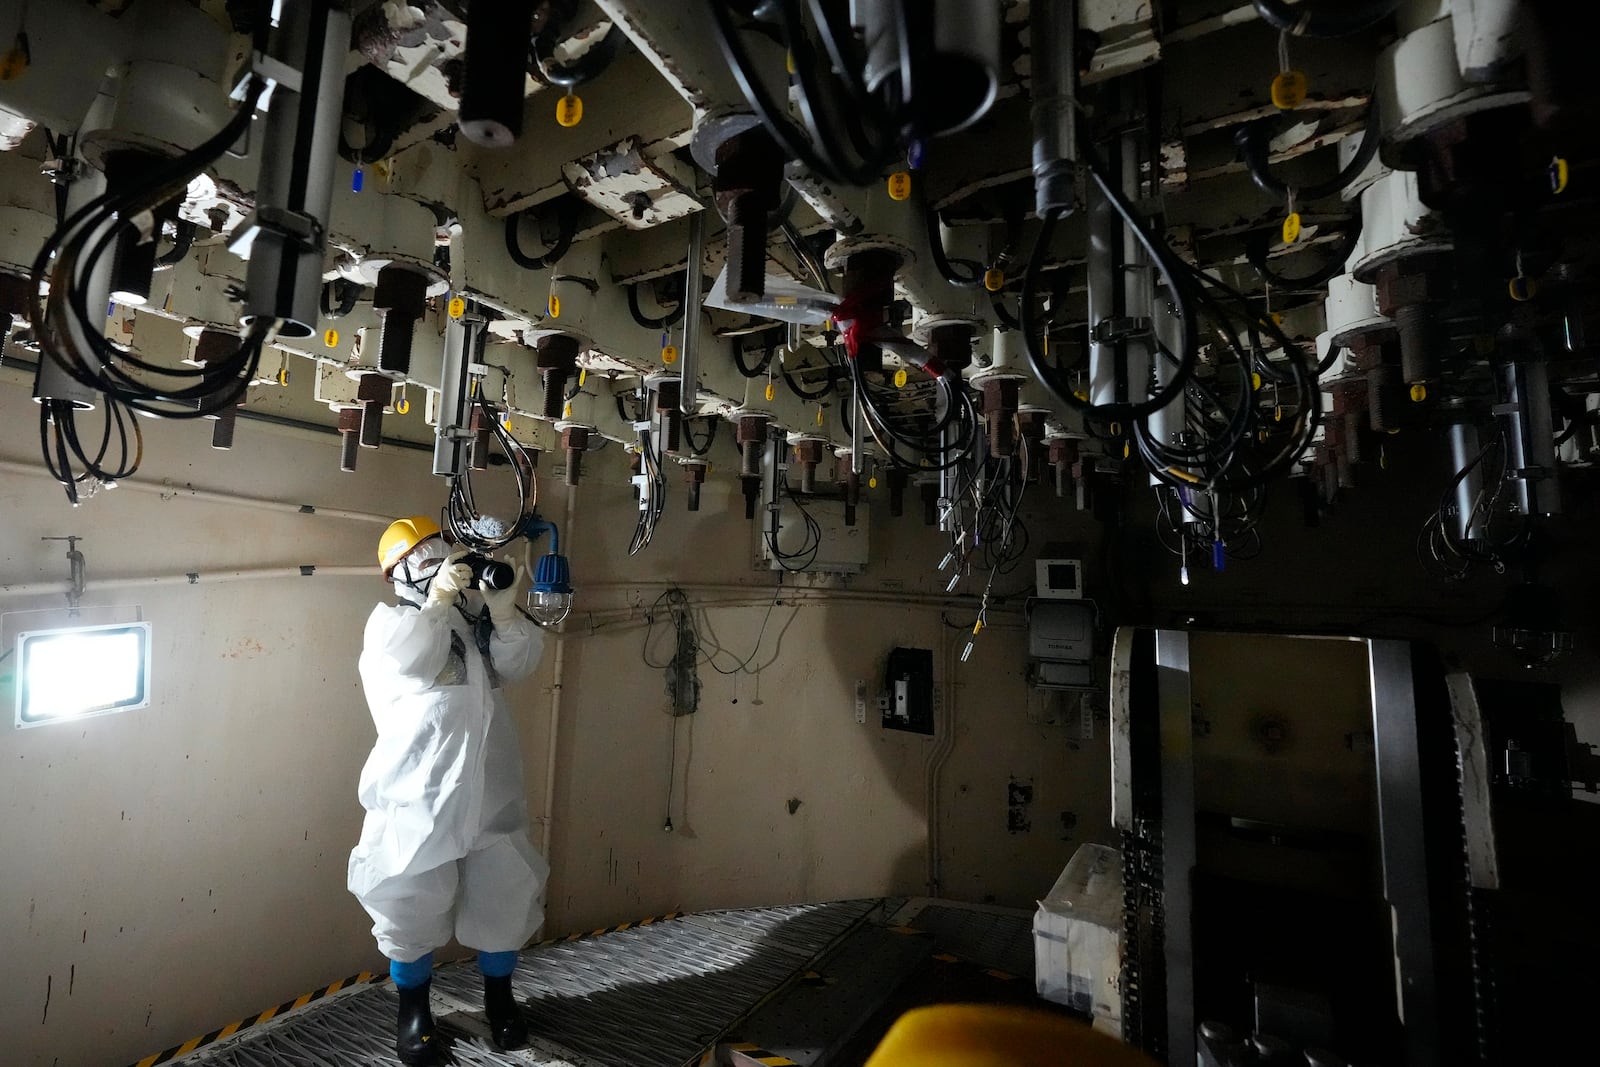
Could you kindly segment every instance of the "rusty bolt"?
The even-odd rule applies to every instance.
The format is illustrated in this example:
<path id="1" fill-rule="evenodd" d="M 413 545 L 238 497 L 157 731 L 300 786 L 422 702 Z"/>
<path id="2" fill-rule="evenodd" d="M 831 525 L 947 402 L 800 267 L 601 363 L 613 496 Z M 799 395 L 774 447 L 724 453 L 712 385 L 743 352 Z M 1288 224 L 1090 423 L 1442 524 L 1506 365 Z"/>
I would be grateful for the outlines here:
<path id="1" fill-rule="evenodd" d="M 1017 408 L 1020 384 L 1019 380 L 1011 378 L 990 378 L 983 382 L 981 391 L 984 416 L 986 420 L 990 453 L 997 458 L 1007 458 L 1014 454 L 1017 436 L 1017 428 L 1013 417 Z"/>
<path id="2" fill-rule="evenodd" d="M 763 415 L 741 415 L 735 424 L 736 440 L 740 446 L 742 455 L 741 477 L 760 479 L 762 473 L 761 466 L 762 462 L 761 449 L 767 438 L 768 417 Z"/>
<path id="3" fill-rule="evenodd" d="M 373 307 L 380 319 L 378 367 L 391 375 L 404 376 L 410 372 L 415 323 L 425 314 L 428 278 L 419 271 L 407 266 L 390 264 L 379 271 L 373 297 Z"/>
<path id="4" fill-rule="evenodd" d="M 578 485 L 581 474 L 583 453 L 587 450 L 590 431 L 585 427 L 574 426 L 566 428 L 562 433 L 562 445 L 566 453 L 565 485 L 570 486 Z"/>
<path id="5" fill-rule="evenodd" d="M 362 404 L 360 420 L 360 447 L 376 449 L 381 445 L 381 438 L 383 410 L 390 400 L 392 395 L 392 381 L 381 374 L 369 373 L 361 376 L 358 382 L 358 399 Z"/>
<path id="6" fill-rule="evenodd" d="M 706 464 L 697 462 L 691 462 L 683 464 L 687 494 L 687 510 L 691 512 L 698 512 L 700 508 L 701 489 L 706 477 Z"/>
<path id="7" fill-rule="evenodd" d="M 823 457 L 822 441 L 811 438 L 799 440 L 793 447 L 794 462 L 800 467 L 800 491 L 809 494 L 815 492 L 815 481 L 816 469 Z"/>
<path id="8" fill-rule="evenodd" d="M 727 224 L 728 297 L 731 302 L 743 304 L 759 300 L 765 295 L 765 265 L 768 215 L 779 207 L 785 155 L 765 129 L 757 126 L 728 138 L 715 150 L 716 174 L 713 183 L 714 200 Z"/>
<path id="9" fill-rule="evenodd" d="M 535 363 L 543 382 L 543 400 L 542 415 L 550 420 L 563 417 L 567 382 L 576 368 L 580 346 L 576 338 L 563 334 L 550 334 L 539 338 L 535 343 L 536 354 Z"/>
<path id="10" fill-rule="evenodd" d="M 935 327 L 929 333 L 927 347 L 930 359 L 930 368 L 957 375 L 972 363 L 972 343 L 974 335 L 973 327 L 966 324 L 948 324 Z M 1014 397 L 1010 408 L 1015 409 Z"/>
<path id="11" fill-rule="evenodd" d="M 344 472 L 355 472 L 359 450 L 359 434 L 361 422 L 361 408 L 343 408 L 338 411 L 338 430 L 341 436 L 341 458 L 340 469 Z"/>

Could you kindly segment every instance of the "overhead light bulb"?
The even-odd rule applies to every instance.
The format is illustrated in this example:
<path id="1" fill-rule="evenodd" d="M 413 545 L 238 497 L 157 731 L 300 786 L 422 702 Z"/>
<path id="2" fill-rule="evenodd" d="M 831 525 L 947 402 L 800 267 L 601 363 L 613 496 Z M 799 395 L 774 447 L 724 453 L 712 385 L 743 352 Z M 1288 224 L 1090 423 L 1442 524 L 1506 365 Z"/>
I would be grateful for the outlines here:
<path id="1" fill-rule="evenodd" d="M 574 596 L 570 578 L 570 566 L 565 556 L 552 552 L 540 557 L 536 565 L 534 580 L 528 599 L 529 612 L 538 624 L 548 627 L 558 625 L 570 612 Z"/>

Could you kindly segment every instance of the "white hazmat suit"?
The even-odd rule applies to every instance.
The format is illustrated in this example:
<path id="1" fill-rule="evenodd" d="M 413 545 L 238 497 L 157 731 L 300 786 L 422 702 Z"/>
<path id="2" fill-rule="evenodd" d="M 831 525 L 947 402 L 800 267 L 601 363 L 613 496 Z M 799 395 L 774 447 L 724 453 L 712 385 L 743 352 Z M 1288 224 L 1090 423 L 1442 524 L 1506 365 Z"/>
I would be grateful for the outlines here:
<path id="1" fill-rule="evenodd" d="M 500 686 L 527 676 L 537 665 L 543 646 L 543 631 L 519 615 L 495 621 L 486 656 L 479 651 L 472 626 L 455 607 L 430 600 L 426 607 L 377 605 L 368 620 L 358 669 L 379 737 L 360 777 L 359 796 L 366 813 L 361 839 L 348 860 L 348 887 L 373 919 L 373 933 L 384 956 L 401 963 L 415 961 L 454 937 L 463 946 L 491 953 L 522 948 L 544 922 L 540 894 L 550 870 L 531 844 L 518 738 Z"/>

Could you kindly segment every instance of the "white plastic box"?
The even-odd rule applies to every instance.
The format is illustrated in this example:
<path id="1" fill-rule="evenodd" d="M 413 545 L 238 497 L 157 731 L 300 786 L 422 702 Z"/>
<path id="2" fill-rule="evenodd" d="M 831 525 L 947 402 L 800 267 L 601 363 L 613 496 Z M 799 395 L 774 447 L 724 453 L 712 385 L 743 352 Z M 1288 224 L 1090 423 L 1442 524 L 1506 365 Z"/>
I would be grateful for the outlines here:
<path id="1" fill-rule="evenodd" d="M 1122 859 L 1119 850 L 1096 844 L 1081 844 L 1047 896 L 1039 902 L 1034 921 L 1037 995 L 1093 1016 L 1095 1028 L 1120 1036 L 1120 995 L 1118 981 L 1121 963 L 1121 933 L 1123 924 Z"/>

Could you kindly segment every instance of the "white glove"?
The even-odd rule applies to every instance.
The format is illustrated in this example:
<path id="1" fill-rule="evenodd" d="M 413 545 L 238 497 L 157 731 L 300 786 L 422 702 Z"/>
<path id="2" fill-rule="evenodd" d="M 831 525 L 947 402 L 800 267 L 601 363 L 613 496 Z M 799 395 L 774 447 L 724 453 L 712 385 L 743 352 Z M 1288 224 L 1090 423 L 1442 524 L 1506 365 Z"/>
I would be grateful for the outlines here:
<path id="1" fill-rule="evenodd" d="M 444 608 L 453 604 L 460 593 L 468 587 L 472 577 L 471 567 L 462 561 L 468 555 L 467 551 L 458 551 L 443 560 L 430 583 L 427 608 Z"/>
<path id="2" fill-rule="evenodd" d="M 525 573 L 521 563 L 512 562 L 513 579 L 505 589 L 480 588 L 480 592 L 493 620 L 498 623 L 510 622 L 517 616 L 516 607 L 521 595 L 520 589 Z"/>

